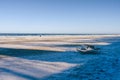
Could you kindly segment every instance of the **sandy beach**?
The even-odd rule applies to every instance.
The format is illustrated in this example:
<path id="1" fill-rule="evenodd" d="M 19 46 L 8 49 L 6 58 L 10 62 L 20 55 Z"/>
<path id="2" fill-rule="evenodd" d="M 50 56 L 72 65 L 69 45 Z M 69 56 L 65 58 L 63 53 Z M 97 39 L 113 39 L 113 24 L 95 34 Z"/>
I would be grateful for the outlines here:
<path id="1" fill-rule="evenodd" d="M 0 80 L 72 80 L 120 80 L 120 57 L 119 59 L 120 53 L 120 35 L 61 35 L 57 36 L 41 36 L 43 37 L 37 36 L 0 36 Z M 83 44 L 91 44 L 96 46 L 100 48 L 100 53 L 96 54 L 82 54 L 78 52 L 77 52 L 76 48 Z"/>

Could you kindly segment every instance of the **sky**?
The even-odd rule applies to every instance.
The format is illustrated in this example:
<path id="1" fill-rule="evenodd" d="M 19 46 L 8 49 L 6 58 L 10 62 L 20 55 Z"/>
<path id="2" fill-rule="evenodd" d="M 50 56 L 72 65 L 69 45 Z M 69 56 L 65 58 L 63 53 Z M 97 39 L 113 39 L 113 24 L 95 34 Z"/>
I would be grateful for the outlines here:
<path id="1" fill-rule="evenodd" d="M 0 0 L 0 33 L 120 33 L 120 0 Z"/>

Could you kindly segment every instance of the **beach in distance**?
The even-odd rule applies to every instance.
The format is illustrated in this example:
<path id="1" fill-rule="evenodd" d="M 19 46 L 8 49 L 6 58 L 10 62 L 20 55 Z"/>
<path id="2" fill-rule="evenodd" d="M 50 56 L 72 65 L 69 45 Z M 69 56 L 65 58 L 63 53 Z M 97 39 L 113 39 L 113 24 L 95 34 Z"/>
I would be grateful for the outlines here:
<path id="1" fill-rule="evenodd" d="M 0 0 L 0 80 L 120 80 L 120 0 Z"/>
<path id="2" fill-rule="evenodd" d="M 1 35 L 0 38 L 0 80 L 120 80 L 120 35 L 118 34 L 110 35 L 106 35 L 102 34 L 104 35 L 15 35 Z M 93 45 L 96 47 L 100 48 L 100 49 L 99 53 L 93 54 L 82 54 L 76 50 L 82 45 Z"/>

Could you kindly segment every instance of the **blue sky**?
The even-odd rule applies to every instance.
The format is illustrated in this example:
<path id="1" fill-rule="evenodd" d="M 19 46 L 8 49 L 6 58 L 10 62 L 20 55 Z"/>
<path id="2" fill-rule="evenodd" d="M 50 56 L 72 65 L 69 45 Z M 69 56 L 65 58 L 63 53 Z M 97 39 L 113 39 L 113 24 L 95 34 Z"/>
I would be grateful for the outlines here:
<path id="1" fill-rule="evenodd" d="M 3 33 L 120 33 L 120 0 L 0 0 L 0 32 Z"/>

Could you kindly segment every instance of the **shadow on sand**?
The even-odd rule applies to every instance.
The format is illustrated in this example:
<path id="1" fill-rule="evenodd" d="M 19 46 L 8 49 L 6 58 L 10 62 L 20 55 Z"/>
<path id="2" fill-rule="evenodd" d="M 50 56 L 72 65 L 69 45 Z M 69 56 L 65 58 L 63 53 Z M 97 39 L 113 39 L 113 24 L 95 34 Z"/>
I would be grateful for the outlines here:
<path id="1" fill-rule="evenodd" d="M 15 76 L 17 76 L 27 80 L 39 80 L 39 78 L 37 78 L 33 76 L 32 76 L 22 73 L 11 70 L 7 68 L 4 68 L 0 67 L 0 71 L 4 72 L 5 73 L 9 73 Z M 10 77 L 9 76 L 9 78 L 10 78 Z M 3 78 L 3 80 L 4 80 L 4 79 Z"/>

